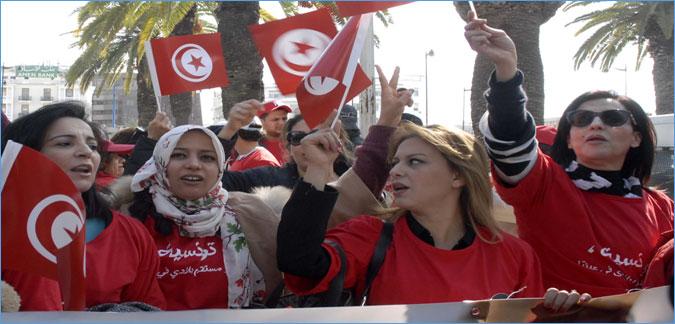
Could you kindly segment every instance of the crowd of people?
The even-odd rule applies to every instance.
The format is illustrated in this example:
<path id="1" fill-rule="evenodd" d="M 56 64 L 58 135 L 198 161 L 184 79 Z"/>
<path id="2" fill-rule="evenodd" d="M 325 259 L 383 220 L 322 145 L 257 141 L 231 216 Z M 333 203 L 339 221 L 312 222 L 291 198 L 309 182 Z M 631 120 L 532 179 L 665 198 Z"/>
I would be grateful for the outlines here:
<path id="1" fill-rule="evenodd" d="M 109 139 L 98 127 L 87 120 L 81 102 L 54 103 L 13 121 L 2 129 L 2 148 L 11 140 L 39 151 L 62 168 L 80 191 L 86 206 L 86 307 L 110 303 L 140 302 L 162 310 L 257 307 L 283 282 L 289 291 L 300 296 L 327 292 L 336 277 L 344 275 L 344 288 L 365 296 L 367 305 L 434 303 L 497 298 L 544 297 L 543 305 L 553 311 L 564 311 L 590 299 L 673 283 L 673 201 L 661 191 L 647 187 L 654 155 L 655 133 L 650 120 L 637 102 L 609 91 L 590 91 L 579 96 L 567 108 L 556 129 L 537 127 L 527 109 L 527 98 L 521 86 L 526 76 L 517 68 L 516 46 L 507 34 L 470 15 L 464 32 L 469 46 L 495 64 L 485 96 L 489 109 L 480 122 L 483 140 L 461 130 L 437 125 L 424 125 L 418 117 L 403 112 L 412 102 L 412 91 L 398 86 L 398 67 L 389 80 L 377 66 L 381 90 L 381 114 L 362 139 L 354 106 L 346 105 L 313 130 L 287 105 L 250 99 L 232 106 L 225 126 L 184 125 L 172 128 L 167 115 L 159 112 L 145 131 L 130 127 Z M 22 311 L 63 310 L 57 281 L 3 268 L 2 278 L 19 292 Z M 369 278 L 372 259 L 386 226 L 393 227 L 381 267 Z M 495 216 L 495 207 L 502 200 L 513 208 L 516 229 L 504 227 Z"/>

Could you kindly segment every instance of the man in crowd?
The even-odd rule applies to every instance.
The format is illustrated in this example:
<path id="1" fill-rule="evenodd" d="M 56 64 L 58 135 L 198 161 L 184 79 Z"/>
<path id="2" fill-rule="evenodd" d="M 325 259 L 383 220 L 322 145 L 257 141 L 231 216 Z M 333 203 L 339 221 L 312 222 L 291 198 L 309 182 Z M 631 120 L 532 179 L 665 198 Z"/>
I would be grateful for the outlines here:
<path id="1" fill-rule="evenodd" d="M 234 146 L 234 150 L 229 157 L 226 165 L 228 171 L 242 171 L 253 168 L 264 166 L 270 166 L 279 167 L 280 165 L 278 161 L 271 152 L 257 143 L 264 137 L 264 133 L 262 129 L 262 123 L 258 117 L 254 117 L 252 122 L 238 130 L 238 136 Z"/>
<path id="2" fill-rule="evenodd" d="M 262 127 L 265 134 L 264 138 L 260 141 L 260 145 L 264 147 L 268 150 L 275 156 L 279 163 L 283 165 L 286 161 L 286 156 L 287 154 L 281 138 L 284 125 L 287 119 L 287 115 L 293 110 L 289 106 L 281 104 L 275 101 L 270 101 L 263 103 L 263 109 L 257 113 L 262 122 Z"/>
<path id="3" fill-rule="evenodd" d="M 360 130 L 358 126 L 358 118 L 356 109 L 353 105 L 345 104 L 341 110 L 339 117 L 341 121 L 342 125 L 342 129 L 344 129 L 348 136 L 350 141 L 355 147 L 362 144 L 363 140 L 360 134 Z"/>

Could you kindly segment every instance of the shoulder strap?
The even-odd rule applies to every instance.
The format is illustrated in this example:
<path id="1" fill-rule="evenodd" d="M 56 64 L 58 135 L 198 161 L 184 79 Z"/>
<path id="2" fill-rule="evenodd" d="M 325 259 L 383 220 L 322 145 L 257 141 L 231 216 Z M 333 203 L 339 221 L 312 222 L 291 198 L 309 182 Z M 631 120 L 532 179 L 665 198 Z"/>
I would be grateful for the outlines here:
<path id="1" fill-rule="evenodd" d="M 342 248 L 339 243 L 328 240 L 323 241 L 330 245 L 337 251 L 340 258 L 341 262 L 340 270 L 336 276 L 331 282 L 328 289 L 323 297 L 324 302 L 324 306 L 340 306 L 339 304 L 343 289 L 347 266 L 347 261 L 344 250 Z"/>
<path id="2" fill-rule="evenodd" d="M 340 306 L 340 299 L 342 295 L 347 266 L 347 261 L 345 253 L 341 246 L 337 242 L 326 240 L 323 242 L 333 247 L 337 252 L 341 261 L 341 266 L 339 271 L 335 278 L 330 283 L 328 288 L 325 292 L 320 294 L 321 303 L 309 307 L 321 306 L 323 307 Z M 275 308 L 278 304 L 285 287 L 283 279 L 264 301 L 264 306 L 267 308 Z M 308 307 L 302 305 L 296 305 L 299 307 Z"/>
<path id="3" fill-rule="evenodd" d="M 386 253 L 391 241 L 394 227 L 394 224 L 389 222 L 384 222 L 384 225 L 380 233 L 380 236 L 378 240 L 372 257 L 369 264 L 366 276 L 365 287 L 360 299 L 360 306 L 364 306 L 366 303 L 371 284 L 378 272 L 384 260 Z"/>

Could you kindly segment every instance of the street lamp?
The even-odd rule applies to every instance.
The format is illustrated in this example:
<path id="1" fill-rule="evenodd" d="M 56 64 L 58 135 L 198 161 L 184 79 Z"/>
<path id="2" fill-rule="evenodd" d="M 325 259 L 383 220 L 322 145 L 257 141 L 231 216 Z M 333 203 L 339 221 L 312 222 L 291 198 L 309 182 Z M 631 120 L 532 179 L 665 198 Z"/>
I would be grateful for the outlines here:
<path id="1" fill-rule="evenodd" d="M 465 110 L 466 98 L 466 94 L 467 92 L 471 92 L 473 90 L 470 88 L 464 88 L 463 91 L 463 95 L 462 114 L 462 130 L 465 131 L 466 131 L 465 126 Z"/>
<path id="2" fill-rule="evenodd" d="M 616 70 L 624 72 L 624 95 L 627 96 L 627 71 L 628 73 L 627 67 L 627 63 L 626 65 L 625 63 L 623 68 L 615 68 Z"/>
<path id="3" fill-rule="evenodd" d="M 428 65 L 427 61 L 429 56 L 434 56 L 434 51 L 431 49 L 426 52 L 425 53 L 425 125 L 428 125 L 428 102 L 429 104 L 428 95 Z"/>

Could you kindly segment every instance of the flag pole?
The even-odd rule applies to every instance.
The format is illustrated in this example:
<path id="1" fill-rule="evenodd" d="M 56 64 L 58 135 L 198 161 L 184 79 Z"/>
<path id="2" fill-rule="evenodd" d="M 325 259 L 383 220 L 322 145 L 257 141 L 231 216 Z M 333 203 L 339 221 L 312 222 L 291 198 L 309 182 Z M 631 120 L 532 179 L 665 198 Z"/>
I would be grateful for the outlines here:
<path id="1" fill-rule="evenodd" d="M 161 106 L 161 95 L 159 83 L 153 54 L 151 42 L 150 40 L 145 41 L 145 50 L 146 58 L 148 62 L 148 66 L 151 77 L 154 92 L 157 104 L 157 111 L 160 112 L 162 111 Z"/>
<path id="2" fill-rule="evenodd" d="M 359 26 L 356 37 L 354 41 L 354 46 L 350 55 L 347 66 L 345 70 L 343 82 L 346 84 L 346 88 L 342 98 L 335 118 L 331 124 L 331 128 L 333 128 L 338 120 L 352 84 L 352 79 L 354 78 L 355 72 L 358 66 L 358 57 L 360 57 L 364 45 L 367 30 L 370 26 L 370 22 L 372 19 L 373 13 L 359 15 L 359 19 L 366 19 L 359 22 Z M 353 17 L 349 20 L 354 19 L 357 17 Z"/>
<path id="3" fill-rule="evenodd" d="M 469 7 L 470 5 L 470 10 L 475 13 L 474 14 L 475 19 L 478 19 L 477 11 L 476 11 L 473 1 L 468 1 Z"/>

